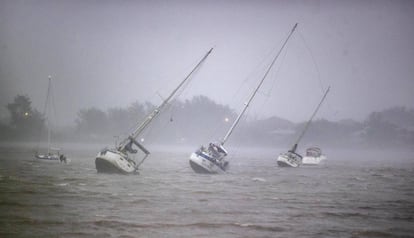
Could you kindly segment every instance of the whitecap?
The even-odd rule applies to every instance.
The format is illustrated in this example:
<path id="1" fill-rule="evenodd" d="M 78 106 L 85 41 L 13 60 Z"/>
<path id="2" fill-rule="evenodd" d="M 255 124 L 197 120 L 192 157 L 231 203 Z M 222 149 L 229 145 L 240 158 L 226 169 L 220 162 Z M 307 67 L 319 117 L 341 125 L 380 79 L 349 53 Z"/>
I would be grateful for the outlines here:
<path id="1" fill-rule="evenodd" d="M 248 227 L 254 225 L 250 223 L 235 223 L 235 225 L 242 227 Z"/>
<path id="2" fill-rule="evenodd" d="M 257 177 L 253 178 L 252 177 L 252 181 L 259 182 L 266 182 L 266 179 Z"/>
<path id="3" fill-rule="evenodd" d="M 59 184 L 54 184 L 57 186 L 66 186 L 70 183 L 61 183 Z"/>

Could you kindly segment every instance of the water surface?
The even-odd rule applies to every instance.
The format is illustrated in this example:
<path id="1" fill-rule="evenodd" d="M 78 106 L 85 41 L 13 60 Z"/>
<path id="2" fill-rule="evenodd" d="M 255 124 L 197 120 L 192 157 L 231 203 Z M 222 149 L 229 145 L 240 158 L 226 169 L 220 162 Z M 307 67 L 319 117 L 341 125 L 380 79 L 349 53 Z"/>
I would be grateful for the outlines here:
<path id="1" fill-rule="evenodd" d="M 0 237 L 414 237 L 414 155 L 401 153 L 375 153 L 351 151 L 329 152 L 327 166 L 313 168 L 305 167 L 294 169 L 276 167 L 275 157 L 281 150 L 240 150 L 228 148 L 231 155 L 229 173 L 222 175 L 201 175 L 193 173 L 187 162 L 192 149 L 157 149 L 143 165 L 139 175 L 119 175 L 97 174 L 94 163 L 94 157 L 99 148 L 92 147 L 72 148 L 67 154 L 71 161 L 68 165 L 55 162 L 34 161 L 31 148 L 3 146 L 0 150 Z"/>

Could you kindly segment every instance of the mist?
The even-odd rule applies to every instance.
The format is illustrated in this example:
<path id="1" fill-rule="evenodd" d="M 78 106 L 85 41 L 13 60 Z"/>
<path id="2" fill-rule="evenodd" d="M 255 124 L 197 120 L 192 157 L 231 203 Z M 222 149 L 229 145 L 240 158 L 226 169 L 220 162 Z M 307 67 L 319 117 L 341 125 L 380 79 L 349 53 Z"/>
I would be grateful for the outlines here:
<path id="1" fill-rule="evenodd" d="M 50 116 L 53 140 L 59 143 L 96 144 L 102 147 L 115 145 L 128 136 L 133 130 L 177 85 L 192 69 L 206 51 L 213 47 L 213 52 L 171 104 L 139 139 L 145 144 L 170 150 L 194 148 L 210 141 L 220 141 L 242 108 L 293 25 L 299 23 L 297 30 L 280 56 L 228 143 L 232 148 L 270 148 L 275 153 L 291 148 L 327 87 L 331 86 L 331 91 L 299 146 L 301 153 L 309 146 L 321 146 L 333 154 L 344 149 L 375 150 L 387 148 L 394 151 L 410 149 L 414 142 L 414 93 L 413 69 L 414 51 L 411 43 L 414 39 L 412 27 L 414 4 L 406 1 L 389 2 L 385 1 L 345 2 L 333 1 L 263 1 L 258 3 L 246 1 L 206 2 L 178 1 L 173 2 L 153 1 L 94 2 L 72 1 L 55 2 L 51 1 L 1 1 L 0 6 L 0 141 L 25 142 L 45 141 L 47 136 L 46 119 L 43 109 L 46 97 L 48 76 L 52 79 L 55 112 Z M 19 95 L 27 98 L 34 116 L 29 124 L 19 125 L 9 107 Z"/>
<path id="2" fill-rule="evenodd" d="M 320 110 L 319 117 L 334 121 L 349 119 L 363 121 L 372 111 L 380 111 L 397 106 L 413 107 L 414 95 L 413 67 L 414 53 L 412 45 L 414 34 L 412 27 L 414 4 L 408 1 L 366 1 L 362 2 L 318 1 L 263 1 L 259 2 L 241 1 L 209 1 L 205 2 L 179 1 L 170 2 L 158 1 L 87 2 L 81 1 L 0 1 L 0 82 L 1 118 L 8 118 L 6 106 L 17 94 L 30 96 L 34 108 L 41 109 L 44 103 L 48 76 L 52 76 L 57 97 L 58 121 L 60 125 L 74 126 L 78 110 L 94 107 L 103 110 L 116 107 L 126 107 L 136 101 L 147 101 L 155 105 L 161 102 L 160 96 L 168 94 L 209 48 L 214 47 L 214 52 L 192 82 L 178 99 L 189 100 L 195 96 L 204 95 L 220 104 L 227 105 L 237 111 L 258 80 L 269 58 L 278 48 L 291 27 L 298 21 L 299 27 L 282 58 L 250 108 L 249 115 L 260 120 L 274 116 L 285 118 L 296 123 L 306 120 L 326 87 L 331 86 L 332 90 L 325 107 Z"/>

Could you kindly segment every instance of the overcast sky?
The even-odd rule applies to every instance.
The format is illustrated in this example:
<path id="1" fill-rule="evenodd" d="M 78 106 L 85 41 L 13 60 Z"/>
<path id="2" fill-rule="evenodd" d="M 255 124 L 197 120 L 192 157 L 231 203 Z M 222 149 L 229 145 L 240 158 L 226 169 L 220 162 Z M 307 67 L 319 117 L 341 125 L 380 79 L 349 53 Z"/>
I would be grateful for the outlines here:
<path id="1" fill-rule="evenodd" d="M 125 107 L 138 100 L 160 103 L 158 93 L 165 96 L 174 88 L 209 49 L 214 46 L 214 51 L 180 98 L 185 99 L 202 94 L 218 102 L 239 110 L 264 72 L 264 68 L 279 48 L 294 24 L 299 22 L 299 27 L 249 110 L 249 116 L 261 118 L 274 115 L 294 121 L 306 120 L 315 108 L 325 89 L 330 85 L 331 91 L 318 116 L 333 120 L 349 118 L 362 120 L 371 112 L 394 106 L 414 107 L 414 1 L 178 1 L 32 1 L 0 0 L 0 114 L 3 118 L 7 113 L 5 106 L 18 94 L 28 95 L 32 99 L 34 107 L 41 111 L 46 95 L 48 74 L 53 77 L 56 104 L 61 123 L 72 124 L 79 109 L 94 106 L 103 109 L 110 107 Z"/>

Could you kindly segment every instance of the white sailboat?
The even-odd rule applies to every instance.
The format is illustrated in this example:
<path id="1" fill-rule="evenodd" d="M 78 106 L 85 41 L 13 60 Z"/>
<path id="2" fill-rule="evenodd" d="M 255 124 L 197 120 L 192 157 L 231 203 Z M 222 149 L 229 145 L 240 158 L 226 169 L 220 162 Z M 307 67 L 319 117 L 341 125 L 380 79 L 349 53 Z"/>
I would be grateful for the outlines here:
<path id="1" fill-rule="evenodd" d="M 60 154 L 60 149 L 55 147 L 51 147 L 51 127 L 50 119 L 52 112 L 52 107 L 51 103 L 52 99 L 52 93 L 51 76 L 49 76 L 48 81 L 48 86 L 46 100 L 45 105 L 46 127 L 47 125 L 47 152 L 42 154 L 37 151 L 35 153 L 35 158 L 40 160 L 55 161 L 65 162 L 66 164 L 66 157 L 62 154 Z"/>
<path id="2" fill-rule="evenodd" d="M 98 153 L 95 162 L 96 168 L 98 173 L 113 173 L 128 174 L 135 173 L 150 153 L 143 145 L 139 143 L 136 139 L 169 103 L 177 92 L 190 78 L 195 71 L 199 68 L 209 55 L 213 49 L 210 49 L 192 70 L 184 79 L 160 105 L 148 115 L 140 125 L 133 131 L 131 135 L 126 138 L 114 149 L 104 149 Z M 139 163 L 136 163 L 131 154 L 137 153 L 137 150 L 133 149 L 133 145 L 137 146 L 145 155 Z"/>
<path id="3" fill-rule="evenodd" d="M 299 143 L 302 138 L 309 127 L 310 124 L 319 109 L 326 97 L 330 89 L 331 88 L 328 88 L 325 93 L 317 107 L 310 118 L 307 122 L 296 142 L 293 146 L 292 149 L 286 152 L 282 153 L 278 156 L 277 161 L 278 166 L 283 167 L 299 167 L 302 163 L 303 158 L 300 154 L 296 152 Z"/>
<path id="4" fill-rule="evenodd" d="M 263 83 L 274 64 L 296 28 L 298 24 L 295 24 L 279 51 L 272 61 L 260 82 L 251 95 L 248 100 L 245 104 L 243 109 L 227 132 L 223 139 L 219 142 L 211 143 L 207 146 L 201 146 L 197 151 L 193 152 L 190 156 L 189 163 L 191 167 L 196 173 L 217 174 L 223 173 L 229 168 L 229 162 L 225 159 L 228 153 L 224 146 L 225 143 L 228 139 L 239 122 L 241 118 L 247 109 L 252 100 Z"/>

